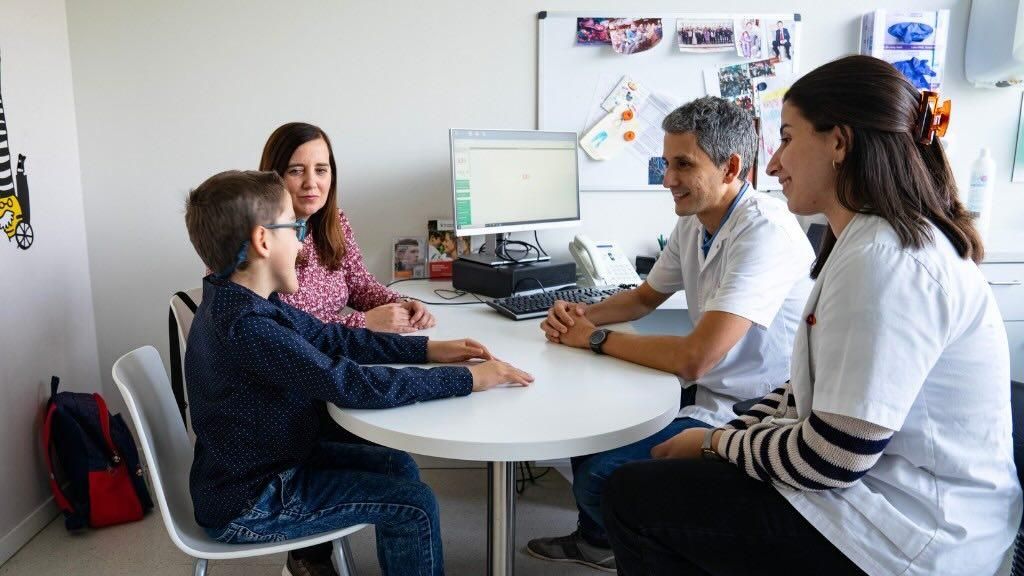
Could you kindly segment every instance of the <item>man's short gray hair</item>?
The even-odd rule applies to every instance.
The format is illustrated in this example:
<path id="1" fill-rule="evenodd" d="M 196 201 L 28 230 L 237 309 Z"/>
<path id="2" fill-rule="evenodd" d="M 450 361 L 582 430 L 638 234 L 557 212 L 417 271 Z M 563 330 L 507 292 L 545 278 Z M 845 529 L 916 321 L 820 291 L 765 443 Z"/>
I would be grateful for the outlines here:
<path id="1" fill-rule="evenodd" d="M 665 118 L 662 124 L 663 131 L 672 134 L 693 133 L 699 146 L 718 167 L 724 165 L 733 153 L 739 154 L 742 164 L 742 177 L 752 165 L 755 157 L 757 140 L 752 115 L 737 105 L 720 97 L 706 96 L 694 100 L 676 109 Z"/>

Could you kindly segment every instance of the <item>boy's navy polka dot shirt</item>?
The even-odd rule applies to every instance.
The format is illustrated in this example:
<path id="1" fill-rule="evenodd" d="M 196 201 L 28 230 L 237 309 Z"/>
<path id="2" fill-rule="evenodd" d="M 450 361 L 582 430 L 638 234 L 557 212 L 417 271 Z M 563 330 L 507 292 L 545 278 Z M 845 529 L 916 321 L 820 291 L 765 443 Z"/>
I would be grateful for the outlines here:
<path id="1" fill-rule="evenodd" d="M 264 489 L 273 475 L 304 463 L 318 441 L 324 402 L 346 407 L 389 408 L 427 400 L 469 394 L 472 390 L 472 376 L 465 367 L 411 368 L 398 369 L 360 364 L 427 362 L 427 338 L 380 333 L 323 322 L 280 301 L 275 293 L 268 300 L 233 282 L 209 276 L 203 282 L 203 298 L 192 323 L 185 356 L 185 371 L 192 422 L 196 438 L 190 485 L 197 523 L 219 529 L 240 515 Z"/>

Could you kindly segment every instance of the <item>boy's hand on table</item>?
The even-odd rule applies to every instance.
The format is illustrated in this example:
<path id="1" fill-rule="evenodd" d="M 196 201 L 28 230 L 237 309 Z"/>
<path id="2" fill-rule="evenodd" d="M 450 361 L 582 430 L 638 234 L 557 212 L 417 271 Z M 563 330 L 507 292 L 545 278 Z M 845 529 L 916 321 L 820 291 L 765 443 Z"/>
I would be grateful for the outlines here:
<path id="1" fill-rule="evenodd" d="M 489 360 L 493 358 L 485 346 L 472 339 L 441 341 L 429 340 L 427 344 L 427 360 L 431 363 L 445 363 L 462 362 L 475 359 Z"/>
<path id="2" fill-rule="evenodd" d="M 473 365 L 468 368 L 473 378 L 473 391 L 477 392 L 487 390 L 501 384 L 517 384 L 521 386 L 527 386 L 534 381 L 533 376 L 506 363 L 499 360 L 489 360 L 489 361 Z"/>

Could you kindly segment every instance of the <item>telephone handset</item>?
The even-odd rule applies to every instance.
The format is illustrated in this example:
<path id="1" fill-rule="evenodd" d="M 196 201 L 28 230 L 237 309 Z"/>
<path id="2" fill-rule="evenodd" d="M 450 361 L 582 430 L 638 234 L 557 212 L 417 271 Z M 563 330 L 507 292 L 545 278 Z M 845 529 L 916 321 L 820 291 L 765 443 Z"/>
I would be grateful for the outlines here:
<path id="1" fill-rule="evenodd" d="M 584 235 L 577 235 L 569 245 L 570 252 L 577 264 L 577 284 L 584 287 L 599 286 L 614 286 L 622 284 L 639 285 L 642 281 L 624 254 L 612 241 L 594 241 Z"/>

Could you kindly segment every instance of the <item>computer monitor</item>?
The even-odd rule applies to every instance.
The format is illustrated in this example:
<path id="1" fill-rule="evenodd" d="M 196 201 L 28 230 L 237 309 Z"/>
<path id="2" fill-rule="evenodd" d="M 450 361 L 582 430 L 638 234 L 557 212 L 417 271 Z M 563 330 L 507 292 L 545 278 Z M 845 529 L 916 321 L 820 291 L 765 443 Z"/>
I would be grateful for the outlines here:
<path id="1" fill-rule="evenodd" d="M 487 235 L 484 254 L 470 254 L 461 257 L 490 265 L 548 259 L 541 256 L 525 256 L 511 260 L 497 248 L 504 233 L 574 226 L 580 223 L 579 178 L 577 133 L 529 130 L 479 130 L 451 129 L 450 134 L 454 225 L 457 236 Z"/>

